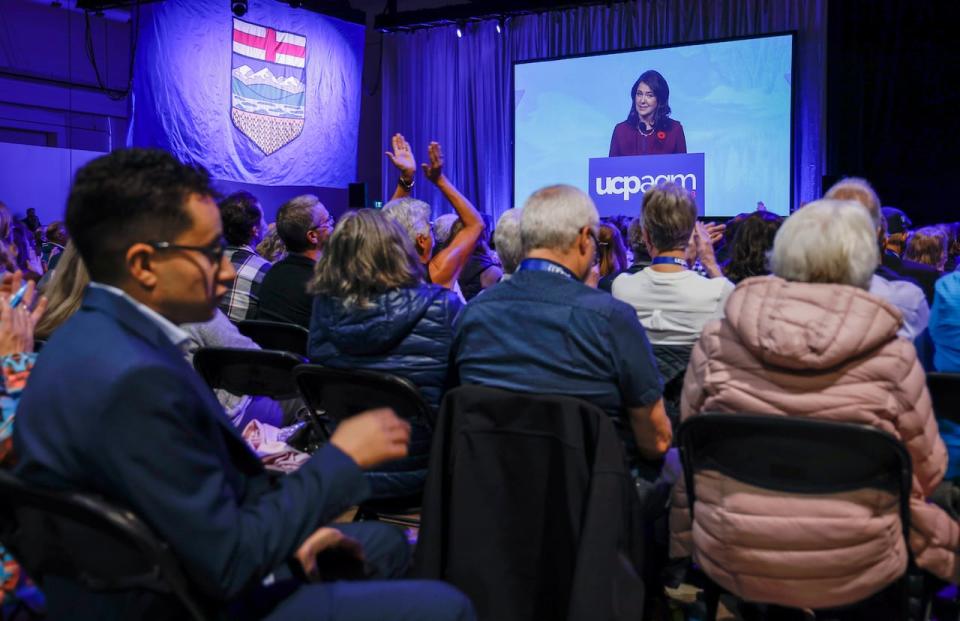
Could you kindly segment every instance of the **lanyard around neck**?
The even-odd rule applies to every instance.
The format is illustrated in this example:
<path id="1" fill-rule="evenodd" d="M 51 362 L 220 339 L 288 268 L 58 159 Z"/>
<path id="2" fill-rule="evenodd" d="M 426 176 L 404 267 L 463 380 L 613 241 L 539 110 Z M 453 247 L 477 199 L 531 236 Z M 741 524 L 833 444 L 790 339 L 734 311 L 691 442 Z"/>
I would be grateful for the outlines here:
<path id="1" fill-rule="evenodd" d="M 517 271 L 543 271 L 562 275 L 575 280 L 580 280 L 567 268 L 557 263 L 546 259 L 528 258 L 522 261 Z"/>
<path id="2" fill-rule="evenodd" d="M 678 265 L 685 269 L 688 269 L 688 265 L 686 260 L 681 258 L 675 257 L 657 257 L 652 259 L 651 265 L 669 264 L 674 265 Z"/>

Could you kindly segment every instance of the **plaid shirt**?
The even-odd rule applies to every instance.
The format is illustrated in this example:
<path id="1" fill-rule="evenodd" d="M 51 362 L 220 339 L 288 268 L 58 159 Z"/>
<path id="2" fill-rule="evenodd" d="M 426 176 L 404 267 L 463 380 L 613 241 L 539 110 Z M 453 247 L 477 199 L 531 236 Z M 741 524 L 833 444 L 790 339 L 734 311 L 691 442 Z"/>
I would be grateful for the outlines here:
<path id="1" fill-rule="evenodd" d="M 225 253 L 235 268 L 237 275 L 232 287 L 222 299 L 219 304 L 220 309 L 234 322 L 257 318 L 259 307 L 259 290 L 265 275 L 271 267 L 271 263 L 259 256 L 254 249 L 248 246 L 239 247 L 227 246 Z"/>

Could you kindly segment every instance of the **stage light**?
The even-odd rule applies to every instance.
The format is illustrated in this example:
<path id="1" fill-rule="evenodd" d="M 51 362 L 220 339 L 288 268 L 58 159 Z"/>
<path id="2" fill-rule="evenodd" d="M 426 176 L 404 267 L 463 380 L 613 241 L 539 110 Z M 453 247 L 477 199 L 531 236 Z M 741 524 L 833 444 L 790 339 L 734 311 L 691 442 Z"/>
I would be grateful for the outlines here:
<path id="1" fill-rule="evenodd" d="M 248 0 L 231 0 L 231 9 L 234 15 L 238 17 L 241 17 L 245 15 L 248 9 Z"/>
<path id="2" fill-rule="evenodd" d="M 502 16 L 498 18 L 496 26 L 496 30 L 497 34 L 501 34 L 505 29 L 505 24 L 506 18 Z"/>
<path id="3" fill-rule="evenodd" d="M 456 34 L 458 38 L 462 38 L 463 34 L 463 26 L 462 24 L 458 24 L 456 30 Z"/>

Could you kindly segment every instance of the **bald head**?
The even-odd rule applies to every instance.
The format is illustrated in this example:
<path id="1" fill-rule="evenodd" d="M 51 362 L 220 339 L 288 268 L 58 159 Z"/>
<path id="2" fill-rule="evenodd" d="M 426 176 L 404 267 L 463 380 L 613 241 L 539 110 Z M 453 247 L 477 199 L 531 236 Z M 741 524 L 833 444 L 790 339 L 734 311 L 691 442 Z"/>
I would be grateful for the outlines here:
<path id="1" fill-rule="evenodd" d="M 884 230 L 884 220 L 882 215 L 880 201 L 877 194 L 869 182 L 863 178 L 849 177 L 841 180 L 832 186 L 827 192 L 824 198 L 828 199 L 850 201 L 856 202 L 866 208 L 877 230 Z"/>

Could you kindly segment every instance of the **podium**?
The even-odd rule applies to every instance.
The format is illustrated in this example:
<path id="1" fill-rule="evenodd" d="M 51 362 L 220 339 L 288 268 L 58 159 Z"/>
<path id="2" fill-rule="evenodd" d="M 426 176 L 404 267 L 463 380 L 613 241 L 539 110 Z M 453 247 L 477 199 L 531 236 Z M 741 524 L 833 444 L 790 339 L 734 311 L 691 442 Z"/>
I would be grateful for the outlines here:
<path id="1" fill-rule="evenodd" d="M 589 159 L 588 182 L 589 194 L 594 201 L 601 217 L 621 215 L 636 217 L 640 212 L 644 192 L 664 182 L 672 182 L 685 188 L 695 199 L 699 216 L 705 215 L 704 153 L 689 153 L 684 154 L 650 155 L 594 158 Z"/>

